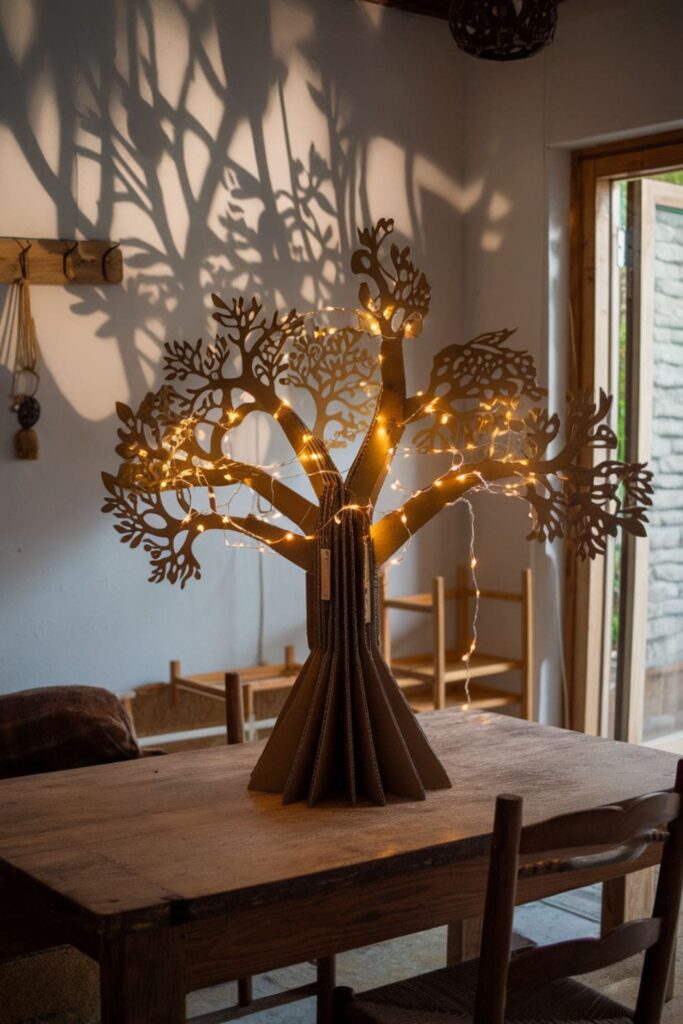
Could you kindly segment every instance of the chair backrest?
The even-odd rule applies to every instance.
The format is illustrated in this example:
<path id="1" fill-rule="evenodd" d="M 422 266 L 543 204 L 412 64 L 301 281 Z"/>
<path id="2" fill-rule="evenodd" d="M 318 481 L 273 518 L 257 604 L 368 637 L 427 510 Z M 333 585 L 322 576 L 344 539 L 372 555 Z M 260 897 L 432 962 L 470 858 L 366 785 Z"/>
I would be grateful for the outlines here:
<path id="1" fill-rule="evenodd" d="M 486 901 L 474 1024 L 504 1024 L 507 986 L 515 987 L 588 973 L 646 950 L 633 1024 L 658 1024 L 662 1011 L 677 930 L 683 880 L 683 764 L 680 760 L 673 790 L 654 793 L 621 805 L 603 807 L 561 816 L 522 829 L 522 798 L 502 795 L 497 798 Z M 590 870 L 637 861 L 652 843 L 662 843 L 663 851 L 652 917 L 622 924 L 598 939 L 588 938 L 550 944 L 511 955 L 512 927 L 518 880 L 534 876 Z"/>

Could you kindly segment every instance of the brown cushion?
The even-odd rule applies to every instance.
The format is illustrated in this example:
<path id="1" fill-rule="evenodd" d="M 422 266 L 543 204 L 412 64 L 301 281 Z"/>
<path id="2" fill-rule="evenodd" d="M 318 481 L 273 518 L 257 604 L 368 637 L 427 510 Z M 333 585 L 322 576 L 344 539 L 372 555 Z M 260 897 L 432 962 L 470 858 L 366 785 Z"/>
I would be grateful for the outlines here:
<path id="1" fill-rule="evenodd" d="M 118 698 L 107 690 L 84 686 L 57 686 L 21 691 L 0 697 L 0 778 L 32 774 L 138 758 L 142 756 L 130 718 Z"/>

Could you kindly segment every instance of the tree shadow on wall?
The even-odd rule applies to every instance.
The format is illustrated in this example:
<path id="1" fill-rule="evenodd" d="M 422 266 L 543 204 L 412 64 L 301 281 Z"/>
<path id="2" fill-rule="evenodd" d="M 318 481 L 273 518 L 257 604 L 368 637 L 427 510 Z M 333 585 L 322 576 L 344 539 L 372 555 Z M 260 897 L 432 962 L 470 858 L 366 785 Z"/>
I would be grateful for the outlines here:
<path id="1" fill-rule="evenodd" d="M 127 273 L 122 288 L 73 289 L 72 312 L 95 320 L 97 336 L 116 340 L 133 395 L 146 390 L 144 370 L 156 367 L 162 342 L 202 333 L 209 293 L 257 295 L 264 305 L 304 308 L 349 298 L 346 273 L 359 222 L 371 221 L 367 184 L 368 150 L 374 138 L 387 138 L 403 149 L 411 242 L 419 260 L 425 232 L 411 186 L 411 171 L 419 145 L 404 141 L 420 135 L 412 120 L 400 71 L 388 61 L 386 74 L 367 79 L 382 43 L 381 32 L 355 4 L 342 10 L 310 0 L 294 2 L 285 17 L 299 20 L 302 38 L 290 52 L 307 64 L 308 94 L 323 128 L 310 143 L 311 130 L 287 112 L 288 63 L 275 53 L 271 3 L 216 0 L 111 0 L 89 5 L 76 0 L 36 0 L 25 46 L 19 49 L 7 33 L 13 12 L 6 6 L 0 36 L 0 119 L 11 130 L 29 167 L 55 206 L 61 237 L 121 238 Z M 56 156 L 49 155 L 33 125 L 32 106 L 45 88 L 52 88 L 58 115 Z"/>

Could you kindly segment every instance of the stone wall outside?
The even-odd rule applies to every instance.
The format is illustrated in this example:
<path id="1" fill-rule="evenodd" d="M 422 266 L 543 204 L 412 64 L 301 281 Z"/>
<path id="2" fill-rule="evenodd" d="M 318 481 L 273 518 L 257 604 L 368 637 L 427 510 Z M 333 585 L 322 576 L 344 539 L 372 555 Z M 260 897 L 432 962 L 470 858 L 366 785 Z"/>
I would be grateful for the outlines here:
<path id="1" fill-rule="evenodd" d="M 655 229 L 655 275 L 653 342 L 653 406 L 651 461 L 655 488 L 654 505 L 649 517 L 650 573 L 647 644 L 647 668 L 677 665 L 683 661 L 683 213 L 657 206 Z"/>
<path id="2" fill-rule="evenodd" d="M 654 473 L 655 497 L 649 520 L 650 576 L 648 597 L 647 662 L 643 738 L 647 740 L 683 730 L 683 213 L 657 206 L 655 224 L 655 246 L 653 350 L 653 389 L 651 463 Z"/>

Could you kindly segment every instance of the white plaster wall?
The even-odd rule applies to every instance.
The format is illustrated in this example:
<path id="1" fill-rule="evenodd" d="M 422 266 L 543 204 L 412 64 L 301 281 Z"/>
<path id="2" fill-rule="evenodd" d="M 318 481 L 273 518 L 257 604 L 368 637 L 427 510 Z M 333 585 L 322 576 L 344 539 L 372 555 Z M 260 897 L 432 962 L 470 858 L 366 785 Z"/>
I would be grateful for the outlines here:
<path id="1" fill-rule="evenodd" d="M 100 514 L 100 469 L 113 468 L 114 400 L 136 401 L 157 380 L 162 341 L 207 332 L 206 306 L 211 287 L 253 289 L 273 303 L 302 305 L 317 299 L 321 274 L 293 260 L 274 193 L 289 186 L 289 159 L 307 160 L 311 143 L 337 175 L 323 187 L 339 217 L 317 208 L 316 215 L 348 249 L 352 223 L 391 214 L 434 284 L 430 329 L 413 354 L 426 373 L 434 347 L 500 325 L 518 325 L 518 342 L 532 351 L 559 407 L 569 342 L 566 309 L 570 147 L 583 143 L 683 124 L 682 6 L 678 0 L 574 0 L 562 5 L 557 40 L 544 54 L 521 64 L 499 65 L 464 58 L 455 51 L 443 22 L 343 0 L 228 0 L 192 3 L 189 27 L 171 2 L 0 0 L 0 206 L 2 233 L 122 238 L 128 266 L 124 289 L 35 289 L 34 301 L 43 353 L 41 460 L 35 465 L 15 463 L 10 454 L 15 420 L 8 414 L 0 453 L 0 689 L 64 682 L 102 683 L 118 690 L 165 676 L 168 658 L 179 657 L 195 671 L 255 661 L 259 653 L 259 600 L 263 591 L 264 654 L 272 658 L 294 637 L 303 653 L 303 579 L 281 560 L 223 548 L 208 537 L 202 546 L 203 579 L 184 590 L 148 584 L 145 556 L 119 545 L 109 520 Z M 525 543 L 526 509 L 502 498 L 482 498 L 478 505 L 477 540 L 481 583 L 515 587 L 521 567 L 531 563 L 536 573 L 536 652 L 543 719 L 560 721 L 559 594 L 560 551 Z M 393 586 L 406 590 L 455 561 L 465 517 L 451 509 L 418 537 Z M 223 220 L 229 197 L 241 207 L 253 232 L 247 267 L 239 265 L 237 232 Z M 116 167 L 153 199 L 151 213 L 125 197 L 113 173 L 113 148 L 120 152 Z M 353 287 L 341 274 L 328 283 L 336 301 L 353 299 Z M 511 620 L 484 626 L 482 641 L 514 631 Z M 189 32 L 203 63 L 186 79 Z M 159 249 L 167 262 L 144 262 L 141 244 Z M 184 107 L 185 146 L 173 147 Z"/>
<path id="2" fill-rule="evenodd" d="M 549 382 L 551 404 L 561 411 L 569 346 L 568 310 L 569 150 L 584 143 L 661 130 L 683 125 L 683 68 L 679 57 L 683 34 L 683 5 L 677 0 L 572 0 L 562 5 L 555 43 L 536 58 L 517 64 L 499 65 L 470 59 L 465 66 L 464 182 L 471 186 L 483 182 L 484 194 L 466 215 L 464 249 L 464 324 L 466 336 L 503 325 L 519 327 L 518 341 L 536 356 L 541 377 Z M 559 581 L 561 550 L 525 544 L 526 511 L 522 503 L 484 497 L 477 503 L 481 582 L 513 586 L 523 565 L 531 565 L 535 572 L 537 629 L 535 651 L 541 693 L 540 710 L 543 720 L 561 721 L 561 689 Z"/>
<path id="3" fill-rule="evenodd" d="M 380 216 L 396 217 L 398 240 L 408 241 L 434 288 L 433 315 L 412 364 L 428 373 L 430 348 L 447 342 L 454 309 L 460 308 L 462 216 L 469 200 L 461 187 L 462 68 L 442 23 L 343 0 L 195 0 L 182 6 L 170 0 L 21 0 L 0 0 L 0 232 L 7 236 L 120 238 L 127 267 L 123 288 L 34 288 L 33 303 L 42 351 L 40 460 L 33 464 L 14 461 L 11 448 L 16 419 L 5 412 L 0 442 L 0 691 L 47 684 L 88 682 L 119 690 L 166 677 L 169 658 L 178 658 L 194 672 L 279 657 L 283 644 L 294 640 L 304 654 L 303 574 L 278 557 L 225 549 L 219 537 L 201 538 L 202 580 L 184 589 L 149 584 L 146 556 L 120 545 L 111 518 L 101 515 L 101 469 L 115 469 L 115 401 L 138 404 L 147 389 L 159 385 L 162 342 L 210 334 L 209 292 L 255 293 L 272 305 L 307 307 L 316 301 L 353 302 L 356 287 L 334 261 L 339 249 L 347 262 L 356 226 Z M 319 228 L 332 228 L 326 261 L 312 235 L 288 237 L 284 217 L 294 160 L 309 166 L 312 153 L 332 168 L 311 211 Z M 401 568 L 404 588 L 427 582 L 451 542 L 453 519 L 430 528 Z M 0 390 L 9 395 L 7 338 L 3 339 Z M 259 455 L 255 429 L 244 443 Z M 312 255 L 294 250 L 310 242 Z"/>

